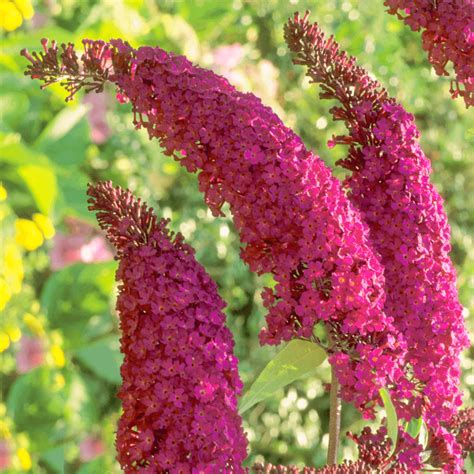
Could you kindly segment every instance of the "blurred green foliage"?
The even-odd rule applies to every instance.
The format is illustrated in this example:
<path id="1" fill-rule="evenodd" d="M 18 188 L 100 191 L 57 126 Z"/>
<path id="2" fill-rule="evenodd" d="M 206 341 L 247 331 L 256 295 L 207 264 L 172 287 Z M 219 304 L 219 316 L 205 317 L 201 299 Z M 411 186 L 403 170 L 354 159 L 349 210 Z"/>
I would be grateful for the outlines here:
<path id="1" fill-rule="evenodd" d="M 94 245 L 104 245 L 101 236 L 93 230 L 94 216 L 86 212 L 85 183 L 105 178 L 132 189 L 156 208 L 159 214 L 172 218 L 173 229 L 180 230 L 197 251 L 197 256 L 219 285 L 221 295 L 227 302 L 228 323 L 234 334 L 242 378 L 248 385 L 276 352 L 274 348 L 259 347 L 257 335 L 265 320 L 259 290 L 270 281 L 252 275 L 239 259 L 239 243 L 230 218 L 216 219 L 208 212 L 197 189 L 196 176 L 188 175 L 160 151 L 159 145 L 133 129 L 130 108 L 116 104 L 110 89 L 104 103 L 77 99 L 67 106 L 60 86 L 52 86 L 45 92 L 22 74 L 26 62 L 18 55 L 21 49 L 39 50 L 41 37 L 78 43 L 83 38 L 124 38 L 134 45 L 155 45 L 184 54 L 197 63 L 226 75 L 238 88 L 254 92 L 332 166 L 346 151 L 341 147 L 329 150 L 325 143 L 342 125 L 332 123 L 328 111 L 332 104 L 318 100 L 318 90 L 303 78 L 303 70 L 292 65 L 283 40 L 282 25 L 295 10 L 312 9 L 312 16 L 396 96 L 416 117 L 426 154 L 433 160 L 434 182 L 445 198 L 453 235 L 453 257 L 459 272 L 459 291 L 470 330 L 473 326 L 474 300 L 474 216 L 472 209 L 474 190 L 474 114 L 465 110 L 462 102 L 450 100 L 448 79 L 436 77 L 427 61 L 418 37 L 394 17 L 386 14 L 381 0 L 328 0 L 324 2 L 296 0 L 189 0 L 33 0 L 35 15 L 13 31 L 1 32 L 0 215 L 1 242 L 0 257 L 0 372 L 0 462 L 8 460 L 10 467 L 6 472 L 62 473 L 119 473 L 114 457 L 114 430 L 120 407 L 115 395 L 120 380 L 117 319 L 114 309 L 114 261 L 99 262 Z M 245 413 L 245 424 L 251 444 L 250 461 L 320 465 L 325 463 L 329 400 L 323 384 L 330 379 L 327 362 L 317 370 L 317 376 L 292 384 Z M 463 355 L 465 404 L 472 403 L 474 353 L 472 349 Z M 343 406 L 343 431 L 359 429 L 364 423 L 350 406 Z M 354 444 L 344 439 L 341 457 L 354 456 Z"/>

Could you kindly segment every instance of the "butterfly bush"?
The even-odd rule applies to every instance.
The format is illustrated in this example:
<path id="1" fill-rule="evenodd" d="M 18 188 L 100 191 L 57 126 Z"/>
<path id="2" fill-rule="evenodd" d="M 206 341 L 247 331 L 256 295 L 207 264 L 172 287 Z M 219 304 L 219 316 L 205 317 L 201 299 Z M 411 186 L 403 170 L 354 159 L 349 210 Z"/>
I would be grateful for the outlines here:
<path id="1" fill-rule="evenodd" d="M 167 219 L 158 221 L 152 210 L 133 196 L 130 191 L 113 187 L 109 181 L 89 187 L 89 209 L 96 212 L 99 223 L 116 249 L 119 266 L 116 277 L 120 281 L 117 308 L 120 316 L 121 352 L 125 355 L 121 370 L 123 382 L 118 395 L 122 402 L 123 412 L 119 421 L 116 442 L 119 461 L 124 472 L 154 473 L 158 472 L 187 473 L 245 472 L 241 466 L 246 454 L 247 443 L 237 411 L 237 397 L 241 392 L 242 384 L 239 378 L 231 333 L 225 326 L 224 303 L 218 294 L 216 284 L 195 260 L 193 249 L 184 242 L 180 234 L 174 235 L 166 229 Z"/>
<path id="2" fill-rule="evenodd" d="M 467 107 L 474 106 L 474 3 L 470 0 L 386 0 L 383 5 L 387 5 L 389 14 L 395 15 L 414 31 L 422 31 L 422 39 L 423 47 L 428 53 L 429 60 L 438 75 L 448 76 L 447 65 L 450 61 L 454 68 L 455 77 L 452 81 L 451 92 L 453 98 L 462 96 Z"/>
<path id="3" fill-rule="evenodd" d="M 348 200 L 339 182 L 320 158 L 306 149 L 301 139 L 285 126 L 278 117 L 255 96 L 238 92 L 223 78 L 211 72 L 192 65 L 186 58 L 167 53 L 159 48 L 143 47 L 135 49 L 118 39 L 110 43 L 84 40 L 85 51 L 79 62 L 72 45 L 48 46 L 45 39 L 41 54 L 22 52 L 32 62 L 27 72 L 32 78 L 42 79 L 46 85 L 62 79 L 71 96 L 80 88 L 101 91 L 106 80 L 117 84 L 119 100 L 132 102 L 136 126 L 146 128 L 151 138 L 158 138 L 166 153 L 174 157 L 190 172 L 199 172 L 199 187 L 214 215 L 222 215 L 224 202 L 229 203 L 237 230 L 244 245 L 240 255 L 253 272 L 273 274 L 276 286 L 263 290 L 263 302 L 268 311 L 266 328 L 260 334 L 262 343 L 275 344 L 297 337 L 319 342 L 312 333 L 315 323 L 324 322 L 337 345 L 329 347 L 331 364 L 337 367 L 343 397 L 371 416 L 378 397 L 378 389 L 401 375 L 398 363 L 405 348 L 393 337 L 392 319 L 384 314 L 384 271 L 367 240 L 367 228 L 353 204 Z"/>
<path id="4" fill-rule="evenodd" d="M 455 270 L 449 256 L 450 246 L 450 230 L 441 197 L 430 182 L 431 166 L 419 143 L 419 133 L 412 115 L 407 112 L 373 79 L 338 47 L 333 38 L 326 39 L 316 23 L 311 25 L 305 17 L 296 16 L 286 24 L 285 34 L 288 45 L 296 55 L 295 63 L 307 66 L 311 81 L 321 84 L 321 97 L 336 100 L 340 103 L 331 109 L 334 119 L 344 121 L 349 131 L 348 135 L 334 137 L 329 145 L 344 144 L 349 146 L 348 156 L 337 163 L 351 172 L 344 182 L 349 191 L 349 198 L 360 210 L 370 229 L 370 237 L 376 250 L 380 253 L 385 271 L 385 313 L 393 320 L 399 336 L 406 341 L 405 371 L 409 376 L 398 379 L 393 391 L 400 415 L 407 419 L 422 415 L 435 434 L 450 437 L 440 422 L 449 420 L 461 405 L 460 382 L 460 353 L 469 343 L 464 325 L 461 306 L 458 299 Z M 454 440 L 451 444 L 453 457 L 461 464 L 459 447 Z"/>

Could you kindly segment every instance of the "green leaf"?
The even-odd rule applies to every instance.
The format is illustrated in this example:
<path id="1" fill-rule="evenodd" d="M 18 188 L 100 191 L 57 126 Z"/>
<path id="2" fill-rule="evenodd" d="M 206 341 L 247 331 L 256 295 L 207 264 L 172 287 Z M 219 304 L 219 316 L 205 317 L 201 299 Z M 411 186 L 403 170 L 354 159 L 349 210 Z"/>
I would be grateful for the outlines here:
<path id="1" fill-rule="evenodd" d="M 87 190 L 88 179 L 76 166 L 65 166 L 57 169 L 57 173 L 59 186 L 58 209 L 60 216 L 74 216 L 90 222 L 96 223 L 95 216 L 88 209 L 86 190 Z"/>
<path id="2" fill-rule="evenodd" d="M 423 419 L 420 428 L 418 441 L 421 446 L 423 446 L 424 451 L 427 447 L 429 435 L 428 430 L 428 429 L 426 424 Z"/>
<path id="3" fill-rule="evenodd" d="M 396 448 L 398 436 L 398 419 L 397 414 L 390 395 L 387 389 L 381 388 L 379 392 L 383 402 L 386 414 L 387 426 L 387 433 L 392 442 L 392 446 L 390 456 L 392 455 Z"/>
<path id="4" fill-rule="evenodd" d="M 405 432 L 415 439 L 417 438 L 420 432 L 422 425 L 423 422 L 422 417 L 418 417 L 420 418 L 413 418 L 408 422 L 405 424 L 404 429 Z"/>
<path id="5" fill-rule="evenodd" d="M 53 166 L 45 155 L 37 151 L 27 147 L 19 142 L 8 142 L 8 137 L 4 137 L 0 142 L 0 170 L 5 176 L 10 169 L 14 176 L 10 174 L 14 180 L 24 185 L 33 198 L 39 211 L 45 214 L 50 214 L 57 197 L 58 192 L 56 174 Z"/>
<path id="6" fill-rule="evenodd" d="M 119 343 L 118 338 L 109 338 L 101 340 L 75 351 L 75 355 L 78 360 L 98 376 L 107 381 L 117 385 L 121 383 L 120 367 L 123 357 L 119 349 Z"/>
<path id="7" fill-rule="evenodd" d="M 65 460 L 65 447 L 63 444 L 62 446 L 58 446 L 45 452 L 40 455 L 41 460 L 45 462 L 54 472 L 60 474 L 64 474 Z"/>
<path id="8" fill-rule="evenodd" d="M 2 110 L 2 120 L 6 122 L 11 128 L 16 129 L 23 121 L 28 111 L 29 105 L 28 97 L 25 93 L 13 91 L 8 91 L 10 92 L 0 95 L 0 110 Z M 5 91 L 2 84 L 3 91 Z"/>
<path id="9" fill-rule="evenodd" d="M 65 337 L 66 350 L 81 347 L 88 343 L 93 335 L 97 335 L 95 329 L 99 323 L 96 318 L 104 318 L 106 327 L 111 320 L 110 303 L 114 286 L 114 276 L 117 262 L 103 262 L 91 264 L 77 263 L 52 274 L 43 288 L 41 296 L 41 304 L 46 313 L 51 329 L 61 329 Z"/>
<path id="10" fill-rule="evenodd" d="M 307 341 L 299 340 L 294 340 L 289 342 L 283 350 L 278 353 L 274 359 L 270 361 L 244 395 L 240 401 L 239 408 L 239 413 L 243 413 L 257 403 L 270 396 L 277 390 L 287 385 L 296 380 L 314 373 L 317 367 L 326 359 L 327 355 L 324 350 L 315 344 Z"/>
<path id="11" fill-rule="evenodd" d="M 81 105 L 74 104 L 63 108 L 51 121 L 44 129 L 36 141 L 34 146 L 41 148 L 45 147 L 49 143 L 55 142 L 65 137 L 79 122 L 83 118 L 87 112 L 87 106 L 80 104 Z"/>
<path id="12" fill-rule="evenodd" d="M 89 462 L 82 465 L 77 472 L 77 474 L 96 474 L 100 473 L 111 472 L 106 459 L 105 456 L 101 456 Z"/>
<path id="13" fill-rule="evenodd" d="M 24 165 L 17 168 L 17 172 L 28 188 L 35 201 L 38 208 L 42 213 L 47 215 L 51 214 L 52 209 L 57 197 L 57 185 L 56 176 L 51 168 L 46 167 L 39 165 Z"/>
<path id="14" fill-rule="evenodd" d="M 48 155 L 51 161 L 60 167 L 76 165 L 80 165 L 84 162 L 86 155 L 86 149 L 89 143 L 89 127 L 85 116 L 87 112 L 87 107 L 83 105 L 77 106 L 68 106 L 61 110 L 42 132 L 34 145 L 35 148 Z"/>
<path id="15" fill-rule="evenodd" d="M 46 366 L 41 366 L 16 378 L 9 389 L 6 399 L 6 404 L 9 417 L 11 417 L 18 432 L 27 432 L 31 445 L 32 450 L 46 453 L 64 443 L 66 439 L 76 435 L 84 429 L 97 421 L 103 412 L 104 401 L 97 396 L 96 391 L 90 390 L 88 384 L 76 372 L 66 369 L 61 370 L 65 380 L 64 386 L 57 387 L 57 371 Z"/>
<path id="16" fill-rule="evenodd" d="M 14 166 L 38 164 L 45 166 L 51 166 L 51 164 L 47 157 L 43 154 L 26 146 L 18 140 L 14 134 L 0 134 L 0 163 L 2 164 Z"/>

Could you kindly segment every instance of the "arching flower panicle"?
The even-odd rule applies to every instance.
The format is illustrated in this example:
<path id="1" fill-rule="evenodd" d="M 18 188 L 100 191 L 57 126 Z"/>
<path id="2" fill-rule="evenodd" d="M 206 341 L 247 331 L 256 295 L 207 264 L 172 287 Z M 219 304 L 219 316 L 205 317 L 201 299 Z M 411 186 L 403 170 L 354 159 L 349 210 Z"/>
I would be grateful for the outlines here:
<path id="1" fill-rule="evenodd" d="M 314 340 L 313 329 L 318 322 L 325 323 L 336 344 L 330 348 L 330 362 L 338 367 L 343 396 L 371 416 L 375 402 L 379 401 L 378 390 L 397 374 L 397 361 L 404 350 L 393 335 L 391 320 L 384 315 L 383 269 L 367 238 L 367 229 L 358 212 L 348 200 L 338 181 L 320 158 L 306 149 L 301 139 L 285 126 L 278 117 L 255 96 L 238 92 L 223 78 L 191 64 L 186 58 L 167 53 L 159 48 L 143 47 L 136 49 L 119 40 L 112 40 L 108 48 L 85 40 L 87 51 L 83 57 L 95 57 L 98 51 L 105 52 L 111 67 L 101 72 L 97 65 L 106 64 L 100 58 L 95 61 L 93 70 L 88 73 L 88 61 L 82 61 L 83 74 L 113 81 L 119 87 L 119 99 L 130 101 L 133 107 L 136 126 L 146 128 L 151 138 L 158 138 L 167 155 L 171 155 L 191 172 L 199 171 L 199 187 L 214 215 L 221 215 L 224 202 L 228 202 L 243 246 L 241 256 L 255 273 L 272 273 L 276 282 L 275 288 L 265 290 L 264 302 L 268 310 L 267 327 L 261 334 L 261 342 L 275 344 L 297 337 Z M 36 77 L 40 68 L 34 63 L 26 73 Z"/>
<path id="2" fill-rule="evenodd" d="M 121 372 L 123 382 L 118 395 L 122 402 L 123 412 L 119 421 L 116 442 L 119 462 L 125 473 L 141 472 L 145 473 L 168 472 L 173 473 L 216 472 L 245 473 L 242 463 L 246 456 L 247 443 L 242 427 L 242 421 L 237 412 L 237 396 L 241 393 L 242 387 L 233 350 L 234 345 L 231 333 L 225 326 L 224 303 L 218 295 L 216 285 L 194 258 L 193 248 L 183 242 L 181 234 L 174 235 L 166 229 L 167 220 L 158 221 L 152 209 L 134 197 L 130 191 L 115 187 L 108 181 L 89 187 L 89 210 L 96 211 L 99 223 L 116 249 L 119 262 L 117 277 L 120 281 L 117 308 L 120 316 L 121 350 L 124 356 Z"/>
<path id="3" fill-rule="evenodd" d="M 474 104 L 474 4 L 471 0 L 385 0 L 384 5 L 388 6 L 388 13 L 395 15 L 414 31 L 422 31 L 422 46 L 428 53 L 428 59 L 439 76 L 448 76 L 447 64 L 451 62 L 454 68 L 455 77 L 451 82 L 451 93 L 453 98 L 462 96 L 468 108 Z"/>
<path id="4" fill-rule="evenodd" d="M 407 349 L 403 369 L 407 377 L 399 378 L 392 388 L 399 415 L 407 420 L 422 415 L 432 430 L 439 432 L 441 422 L 449 420 L 456 412 L 461 403 L 460 384 L 460 351 L 469 345 L 457 292 L 455 270 L 449 257 L 450 245 L 450 230 L 442 199 L 430 182 L 431 166 L 419 143 L 419 133 L 412 115 L 393 99 L 378 82 L 370 78 L 366 71 L 339 49 L 333 38 L 326 39 L 318 25 L 309 23 L 307 13 L 303 18 L 297 14 L 286 24 L 285 37 L 290 49 L 295 55 L 295 63 L 305 65 L 310 78 L 321 85 L 321 97 L 335 99 L 340 103 L 331 109 L 335 120 L 343 120 L 348 129 L 348 135 L 334 138 L 333 142 L 348 145 L 348 157 L 337 163 L 351 171 L 345 182 L 350 200 L 361 212 L 370 230 L 370 237 L 385 269 L 385 299 L 384 310 L 398 331 L 398 341 L 403 341 Z M 463 465 L 458 456 L 456 464 Z"/>

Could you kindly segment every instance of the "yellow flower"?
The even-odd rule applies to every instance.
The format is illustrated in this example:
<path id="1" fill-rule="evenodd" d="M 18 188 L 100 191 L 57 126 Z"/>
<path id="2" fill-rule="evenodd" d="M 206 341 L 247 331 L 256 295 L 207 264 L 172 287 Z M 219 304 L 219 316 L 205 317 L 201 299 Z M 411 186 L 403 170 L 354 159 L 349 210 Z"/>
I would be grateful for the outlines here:
<path id="1" fill-rule="evenodd" d="M 5 331 L 0 331 L 0 353 L 4 352 L 10 345 L 10 340 L 8 336 Z"/>
<path id="2" fill-rule="evenodd" d="M 33 221 L 26 219 L 18 218 L 20 219 L 16 219 L 15 226 L 16 233 L 15 238 L 16 242 L 27 250 L 31 251 L 36 249 L 42 245 L 44 241 L 43 236 L 40 231 L 37 225 Z"/>
<path id="3" fill-rule="evenodd" d="M 22 469 L 25 470 L 30 470 L 32 466 L 31 456 L 30 455 L 27 449 L 22 447 L 18 449 L 16 453 Z"/>
<path id="4" fill-rule="evenodd" d="M 23 320 L 26 325 L 31 332 L 39 336 L 45 335 L 44 334 L 44 329 L 42 324 L 40 320 L 35 316 L 30 313 L 25 313 L 24 317 L 23 315 Z"/>
<path id="5" fill-rule="evenodd" d="M 55 344 L 51 346 L 50 353 L 52 357 L 54 364 L 58 367 L 64 367 L 65 363 L 65 356 L 63 351 L 61 347 L 60 346 Z"/>
<path id="6" fill-rule="evenodd" d="M 22 16 L 12 1 L 0 0 L 0 27 L 7 31 L 12 31 L 20 27 L 23 22 Z"/>
<path id="7" fill-rule="evenodd" d="M 18 327 L 12 326 L 7 326 L 6 328 L 6 332 L 12 342 L 17 342 L 21 337 L 21 331 Z"/>
<path id="8" fill-rule="evenodd" d="M 3 185 L 0 184 L 0 202 L 3 201 L 5 201 L 7 198 L 7 192 Z"/>
<path id="9" fill-rule="evenodd" d="M 0 420 L 0 440 L 8 439 L 11 438 L 11 433 L 7 423 L 3 420 Z"/>
<path id="10" fill-rule="evenodd" d="M 14 243 L 10 243 L 5 246 L 4 263 L 4 273 L 3 277 L 11 294 L 15 294 L 20 292 L 24 274 L 22 256 L 18 247 Z M 0 283 L 0 285 L 0 295 L 2 292 Z"/>
<path id="11" fill-rule="evenodd" d="M 34 14 L 34 10 L 33 8 L 30 0 L 14 0 L 15 3 L 17 8 L 25 19 L 30 19 L 32 18 Z"/>
<path id="12" fill-rule="evenodd" d="M 32 217 L 34 222 L 42 232 L 46 240 L 51 239 L 55 234 L 55 230 L 53 225 L 51 221 L 48 217 L 44 215 L 39 213 L 35 213 Z"/>
<path id="13" fill-rule="evenodd" d="M 60 390 L 64 388 L 65 384 L 65 380 L 64 376 L 60 373 L 56 373 L 54 377 L 54 382 L 53 389 L 58 390 Z"/>
<path id="14" fill-rule="evenodd" d="M 12 294 L 8 285 L 4 278 L 0 277 L 0 311 L 4 309 L 7 303 L 11 298 Z"/>

